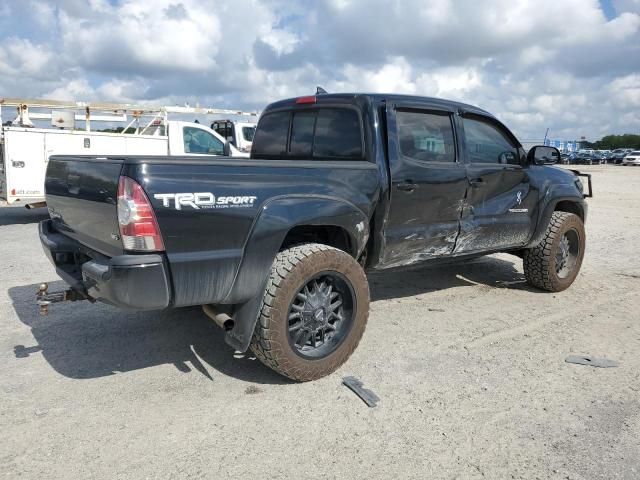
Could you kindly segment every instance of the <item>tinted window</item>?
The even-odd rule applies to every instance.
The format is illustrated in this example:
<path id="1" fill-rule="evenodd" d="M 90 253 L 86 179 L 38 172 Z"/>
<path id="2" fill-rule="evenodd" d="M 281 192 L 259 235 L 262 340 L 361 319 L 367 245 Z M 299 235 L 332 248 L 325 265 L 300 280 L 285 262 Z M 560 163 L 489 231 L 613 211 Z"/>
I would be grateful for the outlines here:
<path id="1" fill-rule="evenodd" d="M 233 124 L 228 122 L 224 122 L 218 123 L 214 122 L 211 129 L 215 131 L 227 140 L 231 142 L 234 142 Z"/>
<path id="2" fill-rule="evenodd" d="M 242 127 L 242 131 L 244 139 L 249 142 L 253 141 L 254 136 L 256 128 L 254 127 Z"/>
<path id="3" fill-rule="evenodd" d="M 344 108 L 318 108 L 268 114 L 262 117 L 255 134 L 252 151 L 252 158 L 283 158 L 290 157 L 312 159 L 324 159 L 339 158 L 343 159 L 362 158 L 363 153 L 361 127 L 358 115 L 356 111 Z M 291 139 L 287 142 L 287 137 L 290 117 L 291 119 Z"/>
<path id="4" fill-rule="evenodd" d="M 436 162 L 455 162 L 455 146 L 452 123 L 449 115 L 422 112 L 406 111 L 397 111 L 398 134 L 401 153 L 405 156 L 421 161 Z"/>
<path id="5" fill-rule="evenodd" d="M 224 155 L 224 146 L 222 141 L 215 137 L 210 133 L 200 129 L 191 127 L 183 127 L 183 133 L 184 149 L 185 153 L 209 154 L 218 155 Z"/>
<path id="6" fill-rule="evenodd" d="M 478 120 L 471 118 L 463 118 L 466 145 L 470 163 L 501 163 L 518 164 L 520 163 L 518 151 L 509 138 L 501 130 L 487 122 Z"/>
<path id="7" fill-rule="evenodd" d="M 254 138 L 252 149 L 252 156 L 257 158 L 264 157 L 284 157 L 286 154 L 290 112 L 277 112 L 264 115 L 260 120 Z"/>
<path id="8" fill-rule="evenodd" d="M 357 112 L 350 109 L 336 109 L 326 108 L 318 110 L 315 133 L 315 140 L 313 150 L 313 157 L 361 158 L 363 156 L 361 130 L 359 119 Z"/>
<path id="9" fill-rule="evenodd" d="M 307 111 L 303 112 L 297 112 L 293 114 L 290 145 L 290 154 L 294 156 L 303 156 L 310 157 L 312 153 L 313 139 L 317 113 L 316 111 Z"/>

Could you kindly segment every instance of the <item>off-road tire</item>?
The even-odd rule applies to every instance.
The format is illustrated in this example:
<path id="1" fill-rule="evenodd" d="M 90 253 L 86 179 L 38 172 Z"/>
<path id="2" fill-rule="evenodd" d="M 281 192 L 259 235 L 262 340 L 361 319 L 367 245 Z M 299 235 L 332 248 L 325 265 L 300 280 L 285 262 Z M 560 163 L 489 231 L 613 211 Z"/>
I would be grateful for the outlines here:
<path id="1" fill-rule="evenodd" d="M 294 380 L 303 382 L 321 378 L 335 371 L 347 360 L 356 348 L 363 335 L 368 318 L 370 297 L 367 278 L 362 268 L 355 259 L 343 251 L 326 245 L 313 243 L 299 245 L 279 252 L 274 261 L 264 294 L 263 302 L 259 317 L 252 339 L 250 348 L 261 362 L 282 375 Z M 318 359 L 308 359 L 298 355 L 289 341 L 288 323 L 287 319 L 291 302 L 299 290 L 309 278 L 322 271 L 335 271 L 341 273 L 351 285 L 354 293 L 355 303 L 351 327 L 348 333 L 339 346 L 326 357 Z"/>
<path id="2" fill-rule="evenodd" d="M 563 291 L 572 284 L 579 272 L 585 252 L 585 234 L 584 225 L 580 217 L 571 213 L 557 211 L 553 213 L 544 236 L 540 243 L 536 247 L 524 250 L 523 262 L 525 278 L 529 284 L 540 289 L 555 292 Z M 556 253 L 563 235 L 573 228 L 578 234 L 579 250 L 578 257 L 571 273 L 565 278 L 559 278 L 556 272 Z"/>

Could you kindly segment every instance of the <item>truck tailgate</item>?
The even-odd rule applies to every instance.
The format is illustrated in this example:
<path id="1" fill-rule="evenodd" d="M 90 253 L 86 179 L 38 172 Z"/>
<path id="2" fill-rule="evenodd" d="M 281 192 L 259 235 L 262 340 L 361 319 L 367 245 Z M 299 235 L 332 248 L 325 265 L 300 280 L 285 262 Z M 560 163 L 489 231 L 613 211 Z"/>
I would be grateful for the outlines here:
<path id="1" fill-rule="evenodd" d="M 51 156 L 48 166 L 45 183 L 46 200 L 52 220 L 56 229 L 83 244 L 107 256 L 119 255 L 123 253 L 123 246 L 119 236 L 119 228 L 117 214 L 117 192 L 120 173 L 122 169 L 123 161 L 118 159 L 75 156 Z"/>

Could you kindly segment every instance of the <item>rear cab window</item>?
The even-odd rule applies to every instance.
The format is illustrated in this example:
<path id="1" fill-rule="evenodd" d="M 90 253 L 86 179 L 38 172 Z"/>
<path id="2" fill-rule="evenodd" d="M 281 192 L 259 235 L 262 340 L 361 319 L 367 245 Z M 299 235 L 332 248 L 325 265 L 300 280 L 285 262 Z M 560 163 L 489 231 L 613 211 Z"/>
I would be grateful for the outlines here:
<path id="1" fill-rule="evenodd" d="M 363 131 L 360 116 L 356 109 L 348 107 L 319 106 L 314 108 L 296 109 L 266 113 L 260 120 L 255 134 L 252 151 L 252 158 L 269 158 L 312 160 L 364 160 Z"/>

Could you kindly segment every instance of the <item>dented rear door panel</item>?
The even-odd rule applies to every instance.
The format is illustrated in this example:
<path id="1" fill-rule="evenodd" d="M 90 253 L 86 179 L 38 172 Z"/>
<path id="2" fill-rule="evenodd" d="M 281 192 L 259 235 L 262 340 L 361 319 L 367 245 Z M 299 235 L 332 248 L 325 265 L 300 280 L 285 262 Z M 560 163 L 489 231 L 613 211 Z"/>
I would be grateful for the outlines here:
<path id="1" fill-rule="evenodd" d="M 459 161 L 455 132 L 453 138 L 456 154 L 456 162 L 430 162 L 420 161 L 402 154 L 398 141 L 397 109 L 407 109 L 417 113 L 427 113 L 447 114 L 452 121 L 455 113 L 427 103 L 421 104 L 399 104 L 393 109 L 388 109 L 387 118 L 389 133 L 389 143 L 388 154 L 391 179 L 390 198 L 390 207 L 384 233 L 385 243 L 384 256 L 378 268 L 386 268 L 416 263 L 425 260 L 449 255 L 453 252 L 459 230 L 459 223 L 468 184 L 467 176 L 464 164 Z"/>

